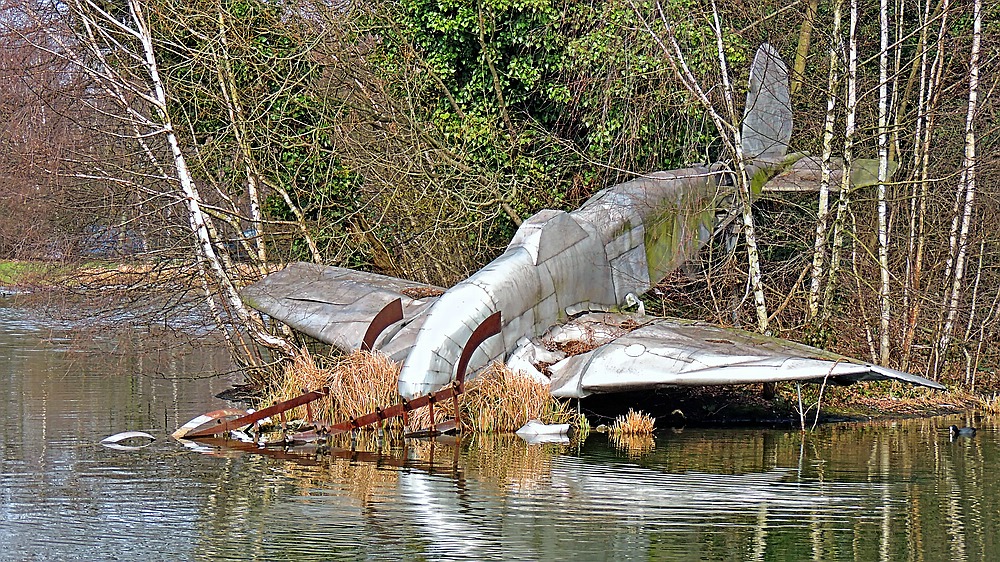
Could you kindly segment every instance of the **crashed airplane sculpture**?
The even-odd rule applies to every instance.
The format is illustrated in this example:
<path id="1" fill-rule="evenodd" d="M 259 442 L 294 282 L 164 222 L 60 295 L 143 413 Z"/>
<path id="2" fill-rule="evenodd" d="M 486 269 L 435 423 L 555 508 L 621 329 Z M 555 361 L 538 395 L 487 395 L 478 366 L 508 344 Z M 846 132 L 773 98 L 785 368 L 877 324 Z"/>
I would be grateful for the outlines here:
<path id="1" fill-rule="evenodd" d="M 897 380 L 942 390 L 942 385 L 924 378 L 779 339 L 703 323 L 622 313 L 621 309 L 697 254 L 719 225 L 732 218 L 733 173 L 719 164 L 649 174 L 598 192 L 574 212 L 543 210 L 522 223 L 504 254 L 467 279 L 448 289 L 335 267 L 296 263 L 244 289 L 242 296 L 249 305 L 312 337 L 346 351 L 359 348 L 367 332 L 370 346 L 403 363 L 398 383 L 401 396 L 410 399 L 437 391 L 453 382 L 462 352 L 476 328 L 498 311 L 502 318 L 501 336 L 488 338 L 471 353 L 470 373 L 497 359 L 550 384 L 553 396 L 578 398 L 593 394 L 681 386 L 829 380 L 843 384 L 866 380 Z M 784 167 L 783 187 L 797 157 L 786 154 L 791 132 L 787 68 L 773 48 L 763 44 L 754 59 L 742 131 L 745 154 L 754 178 L 769 178 Z M 541 341 L 587 340 L 591 351 L 567 357 L 544 348 Z M 548 364 L 549 379 L 536 368 L 537 361 Z"/>

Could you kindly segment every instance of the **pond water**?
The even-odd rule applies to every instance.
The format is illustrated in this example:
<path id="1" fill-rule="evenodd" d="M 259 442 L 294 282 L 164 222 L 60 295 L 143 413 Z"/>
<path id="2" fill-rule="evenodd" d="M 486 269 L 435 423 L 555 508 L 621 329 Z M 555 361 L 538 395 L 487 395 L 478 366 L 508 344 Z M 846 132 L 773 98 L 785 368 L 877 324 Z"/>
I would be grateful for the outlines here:
<path id="1" fill-rule="evenodd" d="M 212 346 L 197 347 L 169 336 L 73 337 L 19 309 L 0 307 L 0 560 L 964 560 L 1000 560 L 1000 483 L 991 469 L 1000 459 L 995 420 L 958 417 L 823 426 L 805 435 L 792 428 L 665 429 L 652 438 L 620 442 L 595 433 L 580 445 L 528 445 L 515 437 L 479 437 L 435 442 L 417 441 L 385 447 L 360 439 L 355 451 L 246 453 L 231 449 L 199 453 L 168 438 L 169 433 L 195 415 L 227 404 L 213 396 L 231 385 L 231 378 L 209 375 L 231 369 L 224 353 Z M 97 443 L 105 436 L 125 430 L 145 430 L 159 439 L 137 451 L 113 450 Z M 982 428 L 977 437 L 950 442 L 946 426 L 971 422 Z"/>

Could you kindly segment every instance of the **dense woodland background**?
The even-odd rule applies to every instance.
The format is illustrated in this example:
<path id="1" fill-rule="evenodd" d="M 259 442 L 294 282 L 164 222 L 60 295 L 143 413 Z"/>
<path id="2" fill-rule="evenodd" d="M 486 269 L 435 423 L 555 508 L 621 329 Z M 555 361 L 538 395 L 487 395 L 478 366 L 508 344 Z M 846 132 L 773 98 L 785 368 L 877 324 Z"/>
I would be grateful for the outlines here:
<path id="1" fill-rule="evenodd" d="M 260 362 L 259 346 L 294 354 L 295 338 L 242 307 L 237 288 L 288 261 L 304 260 L 363 269 L 443 285 L 462 279 L 500 253 L 522 219 L 543 208 L 574 208 L 599 189 L 649 171 L 717 161 L 740 162 L 735 149 L 750 61 L 761 42 L 774 44 L 792 69 L 793 150 L 845 159 L 881 159 L 899 166 L 881 182 L 850 190 L 765 195 L 753 201 L 738 229 L 704 250 L 702 258 L 646 295 L 647 310 L 762 330 L 979 390 L 999 390 L 1000 253 L 997 106 L 1000 6 L 978 0 L 884 0 L 879 4 L 842 0 L 785 2 L 466 0 L 367 2 L 216 0 L 0 1 L 0 259 L 62 263 L 128 262 L 114 295 L 121 302 L 146 302 L 160 294 L 157 310 L 207 302 L 243 363 Z"/>

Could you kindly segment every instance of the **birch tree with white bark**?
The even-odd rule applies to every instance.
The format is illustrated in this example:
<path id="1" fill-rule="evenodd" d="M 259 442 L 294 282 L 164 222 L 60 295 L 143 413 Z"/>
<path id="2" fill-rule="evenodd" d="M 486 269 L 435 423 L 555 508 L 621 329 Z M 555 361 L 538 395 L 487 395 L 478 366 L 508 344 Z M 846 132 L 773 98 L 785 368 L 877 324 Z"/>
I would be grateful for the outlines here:
<path id="1" fill-rule="evenodd" d="M 880 319 L 879 342 L 879 362 L 884 364 L 888 363 L 890 347 L 891 293 L 888 251 L 889 244 L 888 235 L 887 185 L 889 173 L 889 114 L 890 110 L 889 81 L 889 9 L 888 0 L 880 0 L 879 18 L 880 26 L 879 78 L 878 99 L 878 153 L 879 157 L 877 195 L 878 231 L 878 264 L 880 276 L 879 297 Z"/>
<path id="2" fill-rule="evenodd" d="M 834 129 L 836 122 L 838 99 L 837 93 L 840 87 L 839 65 L 843 49 L 841 34 L 842 0 L 835 0 L 834 4 L 832 33 L 828 52 L 829 60 L 827 108 L 824 123 L 822 145 L 821 170 L 817 208 L 817 218 L 813 257 L 810 275 L 810 286 L 808 299 L 807 320 L 812 321 L 819 315 L 820 298 L 827 253 L 827 231 L 829 224 L 829 199 L 831 183 L 831 162 L 833 151 Z"/>
<path id="3" fill-rule="evenodd" d="M 857 110 L 857 69 L 858 63 L 857 40 L 858 8 L 857 0 L 851 0 L 848 35 L 846 87 L 847 93 L 845 103 L 845 125 L 843 147 L 843 171 L 834 224 L 830 255 L 830 265 L 827 277 L 822 310 L 822 322 L 830 320 L 832 312 L 831 304 L 833 299 L 837 277 L 840 272 L 841 255 L 845 237 L 844 232 L 850 204 L 851 186 L 854 158 L 854 139 L 856 130 Z"/>
<path id="4" fill-rule="evenodd" d="M 192 243 L 193 259 L 199 274 L 204 301 L 238 357 L 253 364 L 258 356 L 252 349 L 255 342 L 284 356 L 293 356 L 297 350 L 286 338 L 269 333 L 257 314 L 251 312 L 240 299 L 233 277 L 235 268 L 226 255 L 219 251 L 222 243 L 188 164 L 188 158 L 179 140 L 166 89 L 157 60 L 157 50 L 143 4 L 137 0 L 129 0 L 119 8 L 121 12 L 111 12 L 115 7 L 88 0 L 74 0 L 63 4 L 61 13 L 67 20 L 67 26 L 50 36 L 53 46 L 38 45 L 63 57 L 88 76 L 103 99 L 118 111 L 111 116 L 124 125 L 123 139 L 136 144 L 147 171 L 140 175 L 152 180 L 151 185 L 131 184 L 132 188 L 143 191 L 152 199 L 161 199 L 184 210 Z M 104 177 L 106 181 L 128 182 L 126 178 Z"/>
<path id="5" fill-rule="evenodd" d="M 974 216 L 976 191 L 976 144 L 975 121 L 978 101 L 979 79 L 979 64 L 982 29 L 982 0 L 974 0 L 973 9 L 973 32 L 970 54 L 967 110 L 965 124 L 964 154 L 962 159 L 960 179 L 956 190 L 955 203 L 949 239 L 949 250 L 945 281 L 950 286 L 945 307 L 945 318 L 937 344 L 938 362 L 942 360 L 951 339 L 962 296 L 963 280 L 965 276 L 969 234 Z"/>
<path id="6" fill-rule="evenodd" d="M 675 28 L 668 13 L 661 4 L 657 3 L 659 16 L 667 31 L 665 40 L 656 33 L 648 21 L 642 20 L 651 37 L 659 46 L 678 79 L 695 98 L 709 116 L 718 131 L 733 163 L 736 186 L 736 210 L 741 219 L 743 236 L 747 249 L 748 290 L 752 293 L 757 320 L 757 331 L 766 334 L 770 334 L 770 317 L 764 289 L 760 256 L 752 205 L 752 191 L 749 164 L 745 155 L 734 90 L 731 82 L 724 43 L 722 23 L 717 5 L 712 1 L 711 6 L 714 37 L 719 73 L 723 88 L 722 101 L 724 109 L 719 110 L 692 71 L 675 33 Z M 641 20 L 644 16 L 633 2 L 632 7 Z"/>

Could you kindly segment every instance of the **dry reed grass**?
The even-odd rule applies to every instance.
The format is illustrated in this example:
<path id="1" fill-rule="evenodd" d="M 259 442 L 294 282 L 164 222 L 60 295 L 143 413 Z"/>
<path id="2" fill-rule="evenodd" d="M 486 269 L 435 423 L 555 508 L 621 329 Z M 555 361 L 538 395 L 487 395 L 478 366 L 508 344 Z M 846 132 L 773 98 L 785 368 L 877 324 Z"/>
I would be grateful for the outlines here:
<path id="1" fill-rule="evenodd" d="M 462 413 L 463 429 L 481 433 L 507 433 L 514 432 L 530 420 L 536 419 L 546 423 L 574 423 L 577 416 L 563 403 L 551 396 L 547 386 L 513 371 L 500 362 L 496 362 L 466 384 L 466 391 L 460 398 Z M 410 427 L 415 429 L 428 427 L 430 423 L 428 411 L 424 408 L 413 412 L 410 417 Z M 453 416 L 452 401 L 435 405 L 436 423 Z"/>
<path id="2" fill-rule="evenodd" d="M 617 417 L 609 429 L 609 433 L 617 435 L 651 435 L 654 429 L 655 419 L 650 415 L 640 411 L 636 411 L 630 408 L 627 414 Z"/>
<path id="3" fill-rule="evenodd" d="M 655 442 L 652 434 L 628 434 L 612 433 L 609 437 L 609 441 L 616 449 L 625 453 L 629 458 L 636 459 L 640 458 L 652 452 L 655 448 Z"/>
<path id="4" fill-rule="evenodd" d="M 978 398 L 978 409 L 985 413 L 995 415 L 1000 414 L 1000 394 L 995 393 L 991 396 L 982 396 Z"/>
<path id="5" fill-rule="evenodd" d="M 333 359 L 329 367 L 320 367 L 307 351 L 299 355 L 261 401 L 264 406 L 296 397 L 303 391 L 329 387 L 330 395 L 312 403 L 313 414 L 317 418 L 333 422 L 345 421 L 397 403 L 399 399 L 397 387 L 400 366 L 381 353 L 360 351 Z M 551 397 L 548 387 L 515 372 L 498 362 L 466 384 L 466 391 L 460 398 L 464 430 L 491 433 L 514 432 L 532 418 L 546 423 L 575 423 L 577 417 L 565 404 Z M 408 428 L 415 429 L 430 427 L 429 408 L 420 408 L 410 414 Z M 435 423 L 454 417 L 452 401 L 448 400 L 435 405 Z M 394 431 L 403 429 L 399 418 L 383 422 L 383 429 Z M 290 419 L 305 418 L 305 407 L 299 407 L 286 414 Z"/>
<path id="6" fill-rule="evenodd" d="M 315 390 L 326 386 L 331 390 L 329 395 L 312 403 L 313 413 L 317 418 L 332 422 L 344 421 L 399 402 L 397 386 L 399 366 L 382 353 L 358 351 L 350 354 L 333 358 L 330 366 L 325 368 L 318 365 L 312 356 L 306 352 L 301 353 L 285 371 L 284 375 L 262 400 L 263 406 L 297 397 L 304 390 Z M 383 429 L 398 430 L 402 428 L 401 419 L 384 421 Z M 300 407 L 292 410 L 286 415 L 291 418 L 305 418 L 305 407 Z"/>

